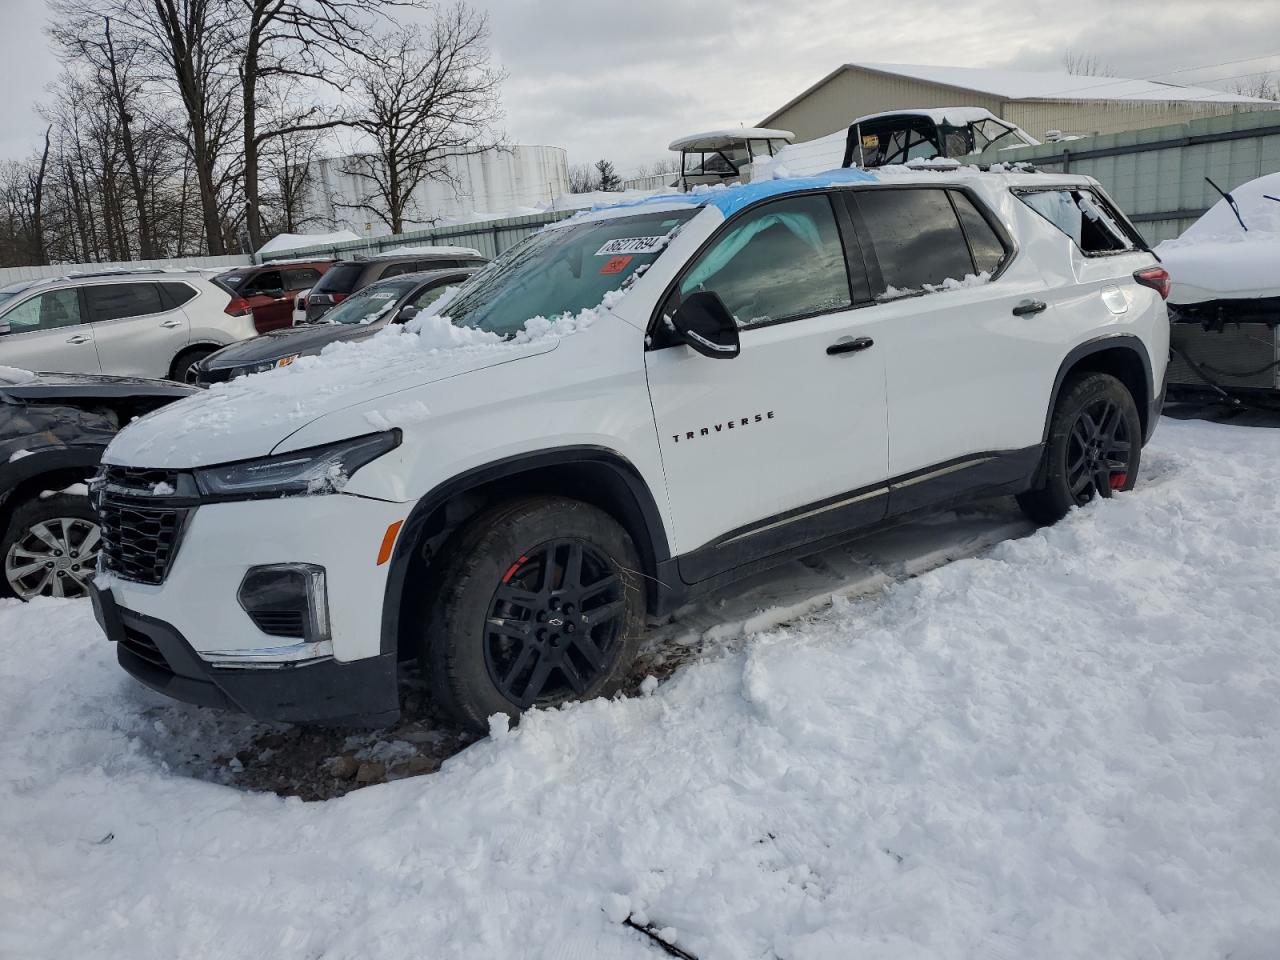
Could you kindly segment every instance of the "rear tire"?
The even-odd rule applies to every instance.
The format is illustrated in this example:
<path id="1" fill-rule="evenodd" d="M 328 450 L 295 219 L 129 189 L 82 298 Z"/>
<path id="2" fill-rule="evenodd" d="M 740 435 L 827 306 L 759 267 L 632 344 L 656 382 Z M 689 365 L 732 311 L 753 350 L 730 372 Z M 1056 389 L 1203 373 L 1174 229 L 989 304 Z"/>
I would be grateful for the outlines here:
<path id="1" fill-rule="evenodd" d="M 1017 496 L 1018 503 L 1027 516 L 1039 524 L 1053 524 L 1066 515 L 1072 507 L 1086 504 L 1097 496 L 1105 497 L 1134 488 L 1141 459 L 1142 429 L 1136 402 L 1122 382 L 1107 374 L 1087 373 L 1066 381 L 1054 410 L 1037 487 Z"/>
<path id="2" fill-rule="evenodd" d="M 37 596 L 82 597 L 87 595 L 87 584 L 94 577 L 101 540 L 98 521 L 86 497 L 62 494 L 33 499 L 20 504 L 12 511 L 7 528 L 0 537 L 0 596 L 30 600 Z"/>
<path id="3" fill-rule="evenodd" d="M 219 348 L 213 347 L 197 347 L 186 349 L 179 353 L 174 360 L 169 373 L 168 379 L 182 383 L 190 383 L 194 382 L 190 369 L 195 364 L 215 352 Z"/>
<path id="4" fill-rule="evenodd" d="M 584 503 L 555 497 L 527 498 L 481 512 L 459 532 L 443 558 L 438 589 L 425 626 L 421 657 L 434 702 L 445 712 L 472 731 L 487 732 L 489 716 L 501 713 L 514 719 L 531 706 L 552 707 L 565 702 L 612 696 L 621 686 L 634 659 L 643 632 L 644 596 L 638 553 L 626 531 L 606 513 Z"/>

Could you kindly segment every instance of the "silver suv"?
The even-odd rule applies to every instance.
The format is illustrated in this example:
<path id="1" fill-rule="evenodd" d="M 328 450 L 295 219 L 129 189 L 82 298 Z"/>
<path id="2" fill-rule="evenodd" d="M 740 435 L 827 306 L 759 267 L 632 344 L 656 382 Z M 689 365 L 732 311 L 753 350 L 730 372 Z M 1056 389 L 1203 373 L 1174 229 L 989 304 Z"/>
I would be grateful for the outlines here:
<path id="1" fill-rule="evenodd" d="M 43 371 L 184 379 L 190 366 L 217 349 L 256 334 L 252 314 L 236 310 L 231 293 L 198 272 L 117 271 L 20 282 L 0 288 L 0 365 Z"/>

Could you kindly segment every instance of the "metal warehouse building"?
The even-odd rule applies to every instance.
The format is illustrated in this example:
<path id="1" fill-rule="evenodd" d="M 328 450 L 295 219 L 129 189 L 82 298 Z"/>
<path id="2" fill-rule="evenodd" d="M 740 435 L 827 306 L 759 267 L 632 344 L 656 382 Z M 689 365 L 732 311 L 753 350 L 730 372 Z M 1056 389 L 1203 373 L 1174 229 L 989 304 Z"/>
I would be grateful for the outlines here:
<path id="1" fill-rule="evenodd" d="M 801 142 L 843 129 L 858 117 L 879 112 L 918 107 L 974 106 L 985 108 L 1041 140 L 1051 129 L 1067 135 L 1098 135 L 1159 126 L 1237 112 L 1280 109 L 1280 103 L 1210 89 L 1146 80 L 1071 75 L 1067 73 L 873 63 L 845 63 L 760 122 L 759 126 L 792 130 Z"/>

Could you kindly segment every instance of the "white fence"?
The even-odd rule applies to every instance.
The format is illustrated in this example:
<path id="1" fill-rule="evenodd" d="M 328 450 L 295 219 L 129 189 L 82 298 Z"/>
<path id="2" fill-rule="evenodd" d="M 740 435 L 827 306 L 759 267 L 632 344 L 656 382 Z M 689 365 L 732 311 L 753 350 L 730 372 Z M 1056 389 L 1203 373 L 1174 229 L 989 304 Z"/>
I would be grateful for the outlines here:
<path id="1" fill-rule="evenodd" d="M 0 286 L 19 281 L 64 276 L 71 274 L 120 269 L 136 270 L 155 269 L 210 268 L 233 267 L 251 264 L 253 259 L 246 255 L 210 256 L 155 260 L 82 264 L 61 264 L 41 266 L 0 267 Z"/>

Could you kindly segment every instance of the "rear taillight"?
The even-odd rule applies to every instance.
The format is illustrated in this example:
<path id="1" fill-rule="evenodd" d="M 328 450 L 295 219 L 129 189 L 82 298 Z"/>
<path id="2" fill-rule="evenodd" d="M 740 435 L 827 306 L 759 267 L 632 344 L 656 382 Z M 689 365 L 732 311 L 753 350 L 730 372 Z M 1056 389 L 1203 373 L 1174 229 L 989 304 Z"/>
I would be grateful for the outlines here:
<path id="1" fill-rule="evenodd" d="M 1171 290 L 1171 278 L 1169 272 L 1162 267 L 1152 267 L 1137 271 L 1133 275 L 1136 282 L 1157 291 L 1163 299 L 1167 300 Z"/>
<path id="2" fill-rule="evenodd" d="M 233 317 L 242 317 L 252 315 L 252 307 L 249 301 L 242 297 L 234 297 L 227 305 L 224 309 L 224 313 Z"/>

